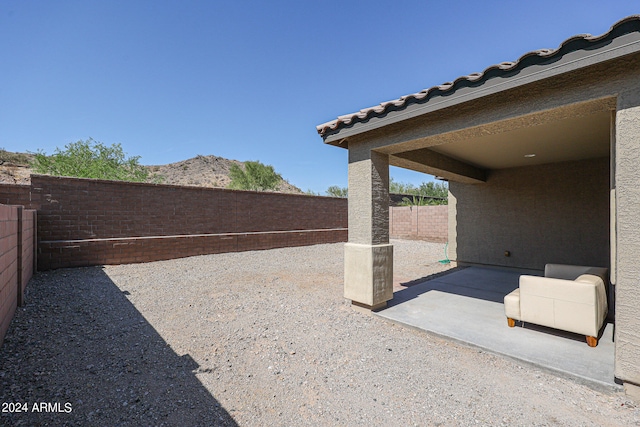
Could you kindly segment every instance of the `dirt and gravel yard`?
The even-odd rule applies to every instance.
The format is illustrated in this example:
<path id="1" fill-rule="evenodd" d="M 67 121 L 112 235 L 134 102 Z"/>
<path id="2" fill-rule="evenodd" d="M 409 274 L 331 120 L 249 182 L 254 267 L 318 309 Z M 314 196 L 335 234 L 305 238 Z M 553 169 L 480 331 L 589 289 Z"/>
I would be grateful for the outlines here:
<path id="1" fill-rule="evenodd" d="M 507 359 L 387 322 L 381 318 L 353 310 L 342 298 L 342 244 L 334 244 L 263 251 L 212 255 L 143 264 L 57 270 L 38 273 L 29 285 L 27 306 L 19 309 L 0 351 L 0 425 L 155 426 L 265 426 L 269 425 L 352 426 L 421 426 L 520 425 L 617 426 L 640 425 L 640 408 L 621 393 L 599 391 Z M 396 284 L 443 271 L 443 244 L 394 240 Z"/>

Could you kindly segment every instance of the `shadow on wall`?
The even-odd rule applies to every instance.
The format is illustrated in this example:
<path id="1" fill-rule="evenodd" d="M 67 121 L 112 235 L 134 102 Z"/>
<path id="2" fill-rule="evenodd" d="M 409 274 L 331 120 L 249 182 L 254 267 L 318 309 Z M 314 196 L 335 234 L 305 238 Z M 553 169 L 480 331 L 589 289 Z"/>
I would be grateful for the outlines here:
<path id="1" fill-rule="evenodd" d="M 33 278 L 28 291 L 28 304 L 17 312 L 0 351 L 0 402 L 28 403 L 28 413 L 0 413 L 0 425 L 214 425 L 233 426 L 237 425 L 228 413 L 200 382 L 194 373 L 199 365 L 187 354 L 179 357 L 128 300 L 126 296 L 99 267 L 37 273 Z M 54 412 L 34 412 L 32 405 L 39 402 L 49 403 Z"/>

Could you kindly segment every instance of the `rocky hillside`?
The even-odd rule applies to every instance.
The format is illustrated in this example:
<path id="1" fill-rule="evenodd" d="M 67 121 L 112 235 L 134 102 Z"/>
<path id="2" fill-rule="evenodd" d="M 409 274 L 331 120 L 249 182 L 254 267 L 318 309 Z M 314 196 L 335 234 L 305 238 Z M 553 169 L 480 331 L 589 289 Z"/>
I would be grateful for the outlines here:
<path id="1" fill-rule="evenodd" d="M 232 164 L 236 164 L 242 166 L 243 162 L 223 158 L 212 155 L 205 156 L 200 155 L 193 158 L 175 163 L 164 165 L 148 166 L 150 173 L 149 180 L 154 181 L 158 176 L 163 184 L 226 188 L 230 181 L 229 172 Z M 303 193 L 300 189 L 283 180 L 275 191 L 289 193 Z"/>
<path id="2" fill-rule="evenodd" d="M 33 159 L 35 155 L 24 153 L 15 153 L 6 151 L 2 149 L 0 151 L 0 183 L 21 184 L 27 185 L 30 181 L 31 167 L 30 169 L 29 164 Z"/>
<path id="3" fill-rule="evenodd" d="M 164 184 L 192 186 L 225 188 L 230 183 L 229 171 L 232 164 L 243 166 L 243 162 L 223 158 L 212 155 L 204 156 L 200 155 L 190 159 L 174 163 L 163 165 L 146 166 L 149 170 L 149 182 L 160 182 Z M 17 153 L 0 150 L 0 183 L 7 183 L 28 185 L 31 171 L 29 164 L 33 159 L 33 154 Z M 289 193 L 303 193 L 300 189 L 283 180 L 275 191 Z"/>

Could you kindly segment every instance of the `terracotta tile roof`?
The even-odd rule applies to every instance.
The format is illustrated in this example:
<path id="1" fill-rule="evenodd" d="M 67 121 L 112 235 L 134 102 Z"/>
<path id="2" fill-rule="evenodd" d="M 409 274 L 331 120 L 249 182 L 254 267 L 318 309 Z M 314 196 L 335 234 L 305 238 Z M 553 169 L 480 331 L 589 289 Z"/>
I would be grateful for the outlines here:
<path id="1" fill-rule="evenodd" d="M 640 15 L 631 15 L 617 22 L 604 34 L 597 36 L 593 36 L 589 34 L 581 34 L 573 36 L 562 42 L 557 49 L 543 49 L 527 52 L 514 62 L 504 62 L 488 67 L 483 71 L 459 77 L 453 81 L 434 86 L 416 93 L 403 96 L 398 99 L 385 102 L 375 106 L 363 109 L 357 112 L 340 116 L 334 120 L 317 126 L 317 132 L 322 136 L 347 126 L 368 120 L 373 117 L 380 117 L 391 111 L 401 110 L 412 104 L 427 102 L 431 97 L 455 91 L 462 84 L 468 82 L 475 83 L 495 77 L 502 76 L 507 73 L 546 61 L 556 56 L 561 56 L 573 51 L 585 48 L 585 44 L 594 44 L 607 38 L 626 24 L 630 23 L 632 28 L 621 32 L 625 34 L 632 31 L 640 31 Z"/>

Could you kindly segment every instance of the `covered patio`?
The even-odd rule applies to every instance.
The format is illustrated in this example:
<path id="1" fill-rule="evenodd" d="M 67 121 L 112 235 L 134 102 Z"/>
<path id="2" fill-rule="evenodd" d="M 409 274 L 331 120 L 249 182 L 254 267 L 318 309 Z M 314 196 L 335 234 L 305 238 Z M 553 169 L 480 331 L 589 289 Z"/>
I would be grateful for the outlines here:
<path id="1" fill-rule="evenodd" d="M 467 277 L 464 292 L 486 292 L 486 299 L 442 290 L 443 278 L 424 286 L 437 286 L 403 301 L 421 288 L 393 294 L 393 247 L 389 242 L 388 204 L 389 164 L 437 176 L 449 182 L 449 258 L 460 266 L 503 268 L 511 288 L 518 286 L 513 280 L 521 273 L 541 274 L 547 263 L 567 264 L 607 268 L 609 273 L 608 300 L 610 322 L 615 322 L 614 358 L 605 359 L 604 383 L 623 382 L 626 392 L 640 399 L 640 202 L 640 16 L 630 16 L 614 24 L 608 32 L 599 36 L 579 35 L 567 39 L 556 48 L 529 52 L 512 62 L 505 62 L 437 86 L 343 116 L 316 128 L 326 143 L 349 150 L 349 241 L 345 245 L 345 298 L 362 308 L 393 314 L 408 306 L 407 317 L 438 333 L 430 313 L 455 310 L 473 303 L 471 312 L 491 314 L 498 323 L 500 304 L 492 290 L 501 281 Z M 503 317 L 504 331 L 493 329 L 488 341 L 508 347 L 529 346 L 552 358 L 563 352 L 553 343 L 556 337 L 574 343 L 558 331 L 509 330 Z M 473 319 L 466 319 L 462 308 L 458 316 L 446 323 L 452 338 L 481 334 L 468 332 Z M 590 364 L 583 354 L 570 353 L 571 365 Z M 585 351 L 602 351 L 610 340 L 603 336 L 595 350 L 578 341 Z M 477 307 L 494 303 L 492 310 L 481 310 Z"/>
<path id="2" fill-rule="evenodd" d="M 509 329 L 505 320 L 503 301 L 504 296 L 518 287 L 519 272 L 476 267 L 458 268 L 416 281 L 404 289 L 396 291 L 393 298 L 385 309 L 379 311 L 375 314 L 390 321 L 431 333 L 490 352 L 503 355 L 583 382 L 593 387 L 620 388 L 614 381 L 614 357 L 613 324 L 606 324 L 596 348 L 585 345 L 584 336 L 525 323 Z"/>

